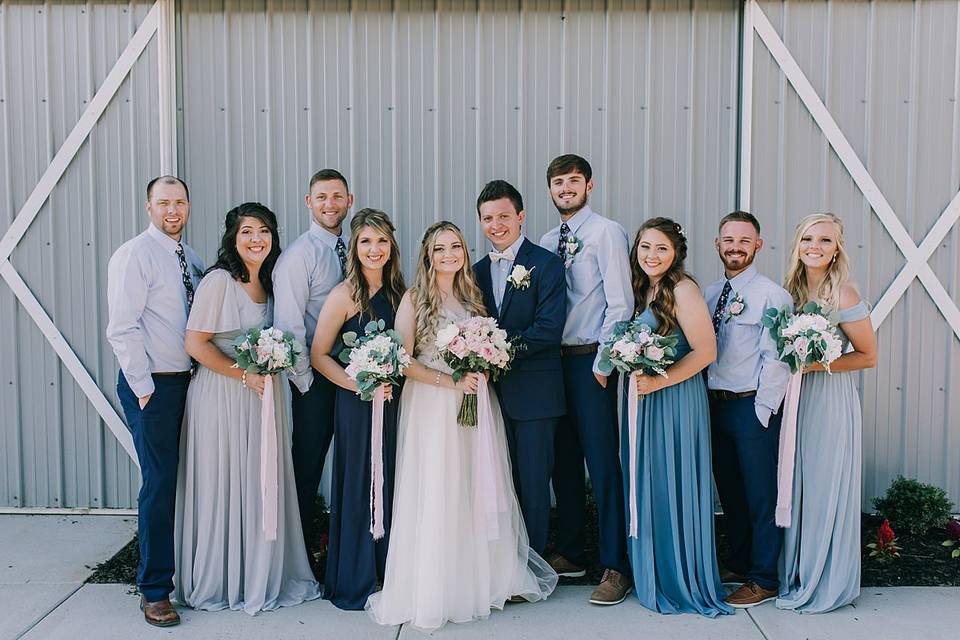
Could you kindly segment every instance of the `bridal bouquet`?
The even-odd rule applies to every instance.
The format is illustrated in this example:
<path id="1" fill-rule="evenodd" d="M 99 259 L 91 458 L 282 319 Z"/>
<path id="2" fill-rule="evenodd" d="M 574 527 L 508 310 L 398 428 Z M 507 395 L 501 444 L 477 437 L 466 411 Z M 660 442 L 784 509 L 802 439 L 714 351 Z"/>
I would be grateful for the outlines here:
<path id="1" fill-rule="evenodd" d="M 360 399 L 371 402 L 378 387 L 385 383 L 398 384 L 405 368 L 410 365 L 410 357 L 404 349 L 400 334 L 392 329 L 386 330 L 384 319 L 368 322 L 364 329 L 364 335 L 358 337 L 357 332 L 345 332 L 342 337 L 345 347 L 339 354 L 340 361 L 346 364 L 346 374 L 357 383 Z"/>
<path id="2" fill-rule="evenodd" d="M 291 373 L 302 355 L 302 347 L 290 332 L 285 332 L 272 327 L 261 329 L 253 328 L 238 336 L 234 342 L 237 357 L 235 367 L 249 373 L 256 373 L 262 375 L 270 375 L 287 371 Z"/>
<path id="3" fill-rule="evenodd" d="M 494 379 L 509 369 L 515 348 L 507 338 L 507 333 L 498 327 L 495 319 L 487 317 L 472 317 L 465 320 L 449 324 L 438 331 L 436 342 L 438 353 L 451 368 L 454 381 L 459 381 L 465 374 L 473 372 L 489 372 Z M 477 427 L 477 395 L 465 395 L 458 414 L 458 425 L 470 427 Z"/>
<path id="4" fill-rule="evenodd" d="M 768 328 L 777 345 L 780 360 L 788 364 L 792 372 L 796 373 L 815 363 L 821 363 L 830 374 L 830 364 L 842 355 L 842 342 L 840 338 L 830 310 L 813 302 L 807 302 L 798 314 L 788 307 L 781 309 L 767 309 L 762 318 L 763 325 Z"/>
<path id="5" fill-rule="evenodd" d="M 600 359 L 597 366 L 601 373 L 608 375 L 615 369 L 629 375 L 635 372 L 657 374 L 667 378 L 666 368 L 674 362 L 678 340 L 677 336 L 664 336 L 654 333 L 650 327 L 636 319 L 629 321 L 623 321 L 616 324 L 611 338 L 601 344 Z"/>

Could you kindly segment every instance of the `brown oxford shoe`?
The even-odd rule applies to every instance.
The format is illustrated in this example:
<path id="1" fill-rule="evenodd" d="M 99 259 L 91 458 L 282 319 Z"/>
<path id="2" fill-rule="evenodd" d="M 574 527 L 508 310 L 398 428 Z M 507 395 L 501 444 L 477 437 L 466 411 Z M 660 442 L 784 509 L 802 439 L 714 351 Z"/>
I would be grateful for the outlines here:
<path id="1" fill-rule="evenodd" d="M 608 568 L 604 570 L 601 582 L 594 590 L 591 595 L 589 602 L 598 605 L 614 605 L 623 602 L 633 587 L 633 581 L 617 571 Z"/>
<path id="2" fill-rule="evenodd" d="M 159 627 L 166 627 L 178 625 L 181 621 L 180 617 L 168 598 L 155 602 L 148 602 L 145 597 L 141 595 L 140 603 L 140 607 L 144 614 L 144 619 L 148 624 Z"/>
<path id="3" fill-rule="evenodd" d="M 774 589 L 765 589 L 752 581 L 748 581 L 737 590 L 726 598 L 726 603 L 735 608 L 749 608 L 774 599 L 778 596 L 778 591 Z"/>
<path id="4" fill-rule="evenodd" d="M 579 578 L 585 576 L 586 572 L 584 568 L 575 564 L 560 554 L 552 554 L 547 560 L 548 564 L 552 567 L 559 577 Z"/>

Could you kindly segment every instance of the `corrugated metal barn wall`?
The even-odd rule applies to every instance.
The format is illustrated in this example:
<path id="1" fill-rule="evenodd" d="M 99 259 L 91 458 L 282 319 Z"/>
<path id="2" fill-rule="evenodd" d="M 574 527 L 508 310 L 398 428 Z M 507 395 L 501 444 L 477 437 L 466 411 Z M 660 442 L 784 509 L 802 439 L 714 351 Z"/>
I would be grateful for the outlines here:
<path id="1" fill-rule="evenodd" d="M 891 2 L 789 2 L 762 2 L 763 9 L 915 243 L 919 245 L 960 187 L 960 3 L 949 1 Z M 960 505 L 960 342 L 921 283 L 916 279 L 878 331 L 880 358 L 878 367 L 859 376 L 863 407 L 863 505 L 869 509 L 871 497 L 883 493 L 897 472 L 943 487 Z M 767 253 L 763 266 L 768 273 L 782 273 L 785 258 L 780 248 L 789 245 L 798 219 L 813 211 L 833 211 L 844 218 L 854 277 L 867 301 L 876 304 L 906 261 L 764 45 L 754 39 L 752 180 L 751 207 L 768 222 L 765 236 L 778 251 Z M 960 226 L 956 224 L 934 253 L 929 264 L 954 301 L 960 300 Z"/>

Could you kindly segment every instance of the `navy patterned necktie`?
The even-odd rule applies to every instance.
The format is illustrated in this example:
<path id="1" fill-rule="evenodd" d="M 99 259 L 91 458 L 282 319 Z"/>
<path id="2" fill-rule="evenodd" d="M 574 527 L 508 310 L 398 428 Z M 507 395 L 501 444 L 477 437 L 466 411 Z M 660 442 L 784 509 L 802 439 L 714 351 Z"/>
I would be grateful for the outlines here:
<path id="1" fill-rule="evenodd" d="M 570 234 L 570 228 L 566 222 L 563 222 L 560 227 L 560 232 L 558 244 L 558 254 L 561 259 L 565 261 L 567 257 L 567 244 Z"/>
<path id="2" fill-rule="evenodd" d="M 719 334 L 720 326 L 724 311 L 726 308 L 728 299 L 732 288 L 729 280 L 727 280 L 723 288 L 713 315 L 712 320 L 713 326 L 716 334 Z"/>
<path id="3" fill-rule="evenodd" d="M 178 258 L 181 270 L 182 280 L 185 288 L 187 301 L 188 305 L 188 309 L 192 307 L 194 296 L 194 286 L 188 269 L 188 265 L 182 244 L 177 242 L 176 254 Z"/>
<path id="4" fill-rule="evenodd" d="M 345 244 L 342 239 L 338 237 L 336 245 L 336 251 L 338 259 L 339 260 L 342 271 L 345 275 L 347 258 L 346 253 L 346 248 Z"/>

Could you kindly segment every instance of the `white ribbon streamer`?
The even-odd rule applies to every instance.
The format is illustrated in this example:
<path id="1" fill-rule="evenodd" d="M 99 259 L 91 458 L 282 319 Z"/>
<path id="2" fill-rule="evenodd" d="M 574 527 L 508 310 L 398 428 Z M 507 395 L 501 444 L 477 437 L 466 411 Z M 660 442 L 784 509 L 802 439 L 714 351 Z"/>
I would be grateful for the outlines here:
<path id="1" fill-rule="evenodd" d="M 775 514 L 775 522 L 778 527 L 785 528 L 791 525 L 792 515 L 793 481 L 796 452 L 797 425 L 801 385 L 803 372 L 801 371 L 792 375 L 789 380 L 785 397 L 779 442 L 777 482 L 777 500 Z"/>
<path id="2" fill-rule="evenodd" d="M 478 421 L 477 442 L 474 448 L 474 490 L 483 508 L 489 541 L 499 539 L 498 513 L 505 510 L 505 499 L 500 493 L 496 476 L 497 471 L 500 467 L 499 458 L 494 436 L 494 424 L 492 408 L 486 383 L 481 383 L 477 390 L 478 410 Z"/>
<path id="3" fill-rule="evenodd" d="M 385 536 L 383 493 L 384 482 L 383 459 L 383 431 L 385 394 L 382 385 L 377 387 L 373 398 L 372 411 L 371 439 L 370 508 L 371 520 L 370 531 L 375 541 L 381 539 Z"/>
<path id="4" fill-rule="evenodd" d="M 278 512 L 278 491 L 277 434 L 275 417 L 273 375 L 265 375 L 264 380 L 264 389 L 261 401 L 261 458 L 260 463 L 262 514 L 262 528 L 267 541 L 277 540 Z"/>
<path id="5" fill-rule="evenodd" d="M 630 480 L 629 485 L 629 537 L 638 538 L 637 489 L 638 460 L 637 441 L 637 416 L 640 398 L 636 383 L 640 372 L 632 372 L 628 380 L 628 447 Z"/>

